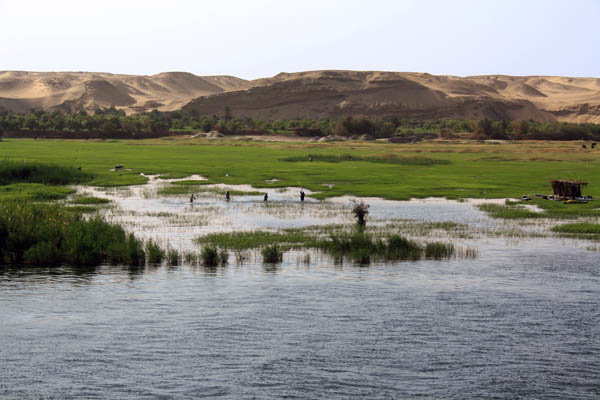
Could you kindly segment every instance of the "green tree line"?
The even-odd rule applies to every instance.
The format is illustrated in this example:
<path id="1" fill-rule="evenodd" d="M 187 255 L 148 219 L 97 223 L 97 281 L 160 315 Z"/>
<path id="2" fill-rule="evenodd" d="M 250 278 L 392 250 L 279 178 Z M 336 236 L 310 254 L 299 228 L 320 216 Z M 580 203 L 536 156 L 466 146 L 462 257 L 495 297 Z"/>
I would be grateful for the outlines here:
<path id="1" fill-rule="evenodd" d="M 384 138 L 394 136 L 414 136 L 434 134 L 451 139 L 458 133 L 472 133 L 474 138 L 485 139 L 528 140 L 600 140 L 600 125 L 589 123 L 580 124 L 551 122 L 542 122 L 531 120 L 509 121 L 496 121 L 488 119 L 476 120 L 463 120 L 446 118 L 426 121 L 404 119 L 397 117 L 372 117 L 350 116 L 314 119 L 305 118 L 268 121 L 255 118 L 235 117 L 230 107 L 226 107 L 221 115 L 201 115 L 190 111 L 161 112 L 157 111 L 128 115 L 121 110 L 113 108 L 98 110 L 93 114 L 83 111 L 73 114 L 37 110 L 27 113 L 14 113 L 0 110 L 0 132 L 15 134 L 24 133 L 30 134 L 49 132 L 70 134 L 75 137 L 79 134 L 93 133 L 100 137 L 154 137 L 166 135 L 170 132 L 218 131 L 227 134 L 270 133 L 279 134 L 296 134 L 315 137 L 328 135 L 347 136 L 369 135 L 375 138 Z"/>

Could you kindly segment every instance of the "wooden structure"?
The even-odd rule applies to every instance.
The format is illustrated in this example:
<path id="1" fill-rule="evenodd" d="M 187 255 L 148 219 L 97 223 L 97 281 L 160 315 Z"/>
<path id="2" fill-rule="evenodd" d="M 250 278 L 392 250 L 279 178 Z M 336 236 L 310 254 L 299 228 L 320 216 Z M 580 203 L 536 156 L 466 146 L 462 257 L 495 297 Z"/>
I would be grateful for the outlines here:
<path id="1" fill-rule="evenodd" d="M 550 181 L 553 191 L 555 197 L 566 198 L 577 198 L 582 196 L 581 187 L 587 185 L 587 182 L 579 181 L 555 180 Z"/>

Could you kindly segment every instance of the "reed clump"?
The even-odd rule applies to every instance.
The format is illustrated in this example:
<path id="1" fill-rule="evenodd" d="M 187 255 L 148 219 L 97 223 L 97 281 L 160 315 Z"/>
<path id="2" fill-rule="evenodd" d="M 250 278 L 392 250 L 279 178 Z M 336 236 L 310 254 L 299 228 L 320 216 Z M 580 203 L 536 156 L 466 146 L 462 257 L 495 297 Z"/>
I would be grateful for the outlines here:
<path id="1" fill-rule="evenodd" d="M 64 207 L 56 205 L 34 204 L 26 202 L 7 202 L 0 205 L 0 264 L 19 264 L 53 266 L 64 264 L 79 266 L 95 266 L 107 262 L 112 264 L 137 265 L 143 262 L 145 258 L 142 241 L 138 239 L 132 234 L 127 234 L 121 226 L 109 223 L 99 217 L 84 219 L 79 213 L 75 213 Z"/>
<path id="2" fill-rule="evenodd" d="M 145 250 L 147 262 L 153 264 L 157 264 L 161 263 L 165 257 L 165 252 L 158 243 L 151 239 L 149 239 L 145 244 Z"/>
<path id="3" fill-rule="evenodd" d="M 273 264 L 282 262 L 283 258 L 283 254 L 284 252 L 277 243 L 275 243 L 265 247 L 261 250 L 261 254 L 263 258 L 263 263 L 273 263 Z"/>
<path id="4" fill-rule="evenodd" d="M 179 260 L 180 258 L 179 253 L 176 249 L 170 248 L 166 251 L 166 261 L 167 265 L 172 266 L 178 266 L 179 264 Z"/>
<path id="5" fill-rule="evenodd" d="M 214 245 L 208 245 L 204 246 L 200 254 L 200 258 L 201 262 L 204 266 L 210 267 L 214 267 L 220 265 L 226 265 L 228 261 L 228 252 L 224 249 L 220 249 Z"/>

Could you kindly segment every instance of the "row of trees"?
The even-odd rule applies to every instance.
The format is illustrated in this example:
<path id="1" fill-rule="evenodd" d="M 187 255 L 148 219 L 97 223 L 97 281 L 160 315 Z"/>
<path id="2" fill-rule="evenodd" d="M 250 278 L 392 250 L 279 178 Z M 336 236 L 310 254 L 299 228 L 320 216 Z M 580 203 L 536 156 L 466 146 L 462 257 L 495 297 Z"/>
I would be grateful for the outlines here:
<path id="1" fill-rule="evenodd" d="M 532 120 L 508 121 L 494 121 L 487 119 L 472 122 L 472 130 L 475 138 L 494 139 L 523 140 L 600 140 L 600 125 L 591 123 L 576 124 L 570 123 L 541 122 Z"/>
<path id="2" fill-rule="evenodd" d="M 84 111 L 74 114 L 65 114 L 58 112 L 48 112 L 41 110 L 37 110 L 24 114 L 5 112 L 0 112 L 0 132 L 17 132 L 21 131 L 38 132 L 58 132 L 77 133 L 92 132 L 109 136 L 129 135 L 152 136 L 166 135 L 169 131 L 169 126 L 159 113 L 152 113 L 127 115 L 122 111 L 114 109 L 107 109 L 91 115 Z"/>
<path id="3" fill-rule="evenodd" d="M 214 130 L 229 134 L 259 133 L 296 134 L 315 136 L 335 135 L 340 136 L 369 135 L 376 138 L 406 135 L 414 136 L 435 134 L 448 138 L 454 137 L 456 133 L 469 132 L 479 139 L 600 140 L 600 124 L 581 124 L 540 122 L 531 120 L 525 121 L 510 121 L 442 119 L 430 121 L 407 120 L 394 117 L 380 117 L 374 118 L 349 116 L 337 118 L 276 120 L 269 121 L 253 118 L 236 118 L 227 106 L 221 115 L 206 116 L 184 111 L 170 112 L 162 112 L 154 111 L 146 113 L 127 115 L 121 110 L 113 108 L 96 111 L 93 115 L 84 111 L 74 114 L 67 114 L 37 110 L 23 114 L 8 112 L 0 112 L 0 133 L 5 132 L 17 133 L 22 132 L 36 133 L 49 132 L 69 133 L 73 136 L 92 132 L 102 137 L 155 137 L 178 131 L 201 131 L 208 132 Z"/>

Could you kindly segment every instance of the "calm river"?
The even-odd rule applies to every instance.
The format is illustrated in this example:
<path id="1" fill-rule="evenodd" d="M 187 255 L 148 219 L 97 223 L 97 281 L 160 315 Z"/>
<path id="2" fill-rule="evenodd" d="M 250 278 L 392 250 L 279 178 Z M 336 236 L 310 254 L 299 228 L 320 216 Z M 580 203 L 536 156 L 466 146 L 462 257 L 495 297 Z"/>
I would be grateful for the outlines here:
<path id="1" fill-rule="evenodd" d="M 347 398 L 527 398 L 596 399 L 600 397 L 600 252 L 587 250 L 585 244 L 553 238 L 527 238 L 511 244 L 500 238 L 479 239 L 477 259 L 372 264 L 366 268 L 350 264 L 337 265 L 313 252 L 308 263 L 303 252 L 287 252 L 282 265 L 263 265 L 256 256 L 240 266 L 231 258 L 228 266 L 210 269 L 190 265 L 136 269 L 105 266 L 93 269 L 23 270 L 0 269 L 0 398 L 28 399 L 249 398 L 291 398 L 314 399 Z"/>

